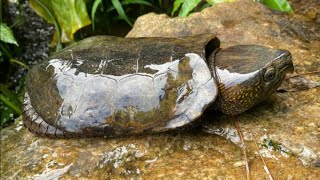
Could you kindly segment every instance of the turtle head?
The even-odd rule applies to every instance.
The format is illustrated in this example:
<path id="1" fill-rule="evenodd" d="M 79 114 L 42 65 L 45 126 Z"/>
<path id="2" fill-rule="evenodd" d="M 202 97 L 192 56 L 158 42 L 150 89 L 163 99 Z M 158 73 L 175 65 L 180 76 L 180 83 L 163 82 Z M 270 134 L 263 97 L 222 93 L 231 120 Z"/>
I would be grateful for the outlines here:
<path id="1" fill-rule="evenodd" d="M 284 77 L 287 72 L 293 72 L 293 66 L 291 54 L 289 51 L 283 50 L 275 50 L 264 46 L 256 45 L 238 45 L 223 49 L 218 51 L 210 57 L 211 66 L 219 86 L 219 91 L 215 106 L 221 111 L 226 114 L 235 115 L 245 111 L 263 100 L 276 90 L 276 89 L 281 83 Z"/>

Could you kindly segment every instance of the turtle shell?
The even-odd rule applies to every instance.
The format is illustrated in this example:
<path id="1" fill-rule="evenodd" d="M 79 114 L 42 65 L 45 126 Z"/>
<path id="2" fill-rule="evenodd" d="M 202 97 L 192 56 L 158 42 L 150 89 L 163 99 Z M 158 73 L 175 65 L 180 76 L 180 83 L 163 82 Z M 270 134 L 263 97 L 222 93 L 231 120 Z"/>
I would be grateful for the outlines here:
<path id="1" fill-rule="evenodd" d="M 144 132 L 160 132 L 184 126 L 196 120 L 202 113 L 215 99 L 218 92 L 216 83 L 206 61 L 206 57 L 219 47 L 219 41 L 214 35 L 206 34 L 197 36 L 178 39 L 168 38 L 123 38 L 107 36 L 99 36 L 86 39 L 75 44 L 52 56 L 46 61 L 32 68 L 26 78 L 26 91 L 24 103 L 24 124 L 31 131 L 40 135 L 56 137 L 81 136 L 113 136 L 125 134 L 136 134 Z"/>

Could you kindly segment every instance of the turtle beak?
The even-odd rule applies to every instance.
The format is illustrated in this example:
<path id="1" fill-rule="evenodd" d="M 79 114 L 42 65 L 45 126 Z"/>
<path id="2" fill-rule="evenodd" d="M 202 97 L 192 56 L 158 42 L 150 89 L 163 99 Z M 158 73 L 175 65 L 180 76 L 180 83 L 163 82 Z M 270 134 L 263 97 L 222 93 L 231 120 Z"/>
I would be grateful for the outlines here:
<path id="1" fill-rule="evenodd" d="M 290 52 L 286 50 L 279 50 L 279 56 L 276 57 L 276 58 L 279 62 L 279 64 L 278 64 L 280 72 L 285 73 L 292 73 L 294 72 L 294 68 L 292 60 L 292 56 Z"/>

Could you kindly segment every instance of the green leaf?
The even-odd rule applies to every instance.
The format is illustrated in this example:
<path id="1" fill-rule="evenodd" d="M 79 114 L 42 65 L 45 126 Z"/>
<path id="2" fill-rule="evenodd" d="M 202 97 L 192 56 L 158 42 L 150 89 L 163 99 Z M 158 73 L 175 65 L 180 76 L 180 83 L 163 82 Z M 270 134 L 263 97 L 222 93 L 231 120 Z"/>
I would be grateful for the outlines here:
<path id="1" fill-rule="evenodd" d="M 112 3 L 115 8 L 121 19 L 125 20 L 131 27 L 132 25 L 132 24 L 128 18 L 122 7 L 121 2 L 120 4 L 119 0 L 111 0 Z"/>
<path id="2" fill-rule="evenodd" d="M 11 30 L 6 24 L 2 23 L 0 25 L 0 40 L 7 43 L 14 44 L 18 46 L 18 44 Z"/>
<path id="3" fill-rule="evenodd" d="M 186 17 L 189 13 L 191 11 L 202 1 L 200 0 L 188 0 L 184 1 L 184 2 L 179 13 L 179 16 L 182 17 Z"/>
<path id="4" fill-rule="evenodd" d="M 55 21 L 56 21 L 54 15 L 54 11 L 52 7 L 51 1 L 39 0 L 29 0 L 30 7 L 40 16 L 53 25 Z"/>
<path id="5" fill-rule="evenodd" d="M 200 9 L 202 12 L 202 10 L 211 6 L 213 6 L 211 4 L 207 3 L 206 2 L 203 6 L 202 5 Z"/>
<path id="6" fill-rule="evenodd" d="M 152 4 L 144 0 L 125 0 L 121 2 L 122 5 L 135 4 L 139 4 L 149 6 L 154 6 Z"/>
<path id="7" fill-rule="evenodd" d="M 206 0 L 209 4 L 214 5 L 219 3 L 230 2 L 234 2 L 238 0 Z"/>
<path id="8" fill-rule="evenodd" d="M 86 10 L 86 5 L 84 0 L 50 0 L 52 1 L 44 0 L 30 0 L 30 5 L 38 14 L 49 22 L 55 24 L 56 29 L 61 28 L 61 38 L 56 38 L 61 40 L 63 42 L 69 42 L 74 40 L 74 33 L 81 28 L 90 24 L 91 22 Z M 59 36 L 59 31 L 57 35 Z"/>
<path id="9" fill-rule="evenodd" d="M 263 0 L 262 3 L 263 4 L 267 6 L 268 8 L 280 11 L 292 13 L 293 11 L 290 5 L 287 0 Z"/>
<path id="10" fill-rule="evenodd" d="M 184 1 L 185 0 L 175 0 L 172 12 L 171 11 L 171 16 L 175 15 L 174 14 L 180 7 Z"/>
<path id="11" fill-rule="evenodd" d="M 55 1 L 51 1 L 57 20 L 62 30 L 62 37 L 61 35 L 62 42 L 70 42 L 74 40 L 74 33 L 80 29 L 81 28 L 90 24 L 91 22 L 89 18 L 87 13 L 85 4 L 83 0 L 59 0 L 61 1 L 53 0 Z"/>
<path id="12" fill-rule="evenodd" d="M 101 0 L 95 0 L 92 8 L 91 12 L 92 26 L 94 32 L 95 30 L 95 14 L 98 7 L 101 3 Z"/>
<path id="13" fill-rule="evenodd" d="M 51 1 L 50 1 L 31 0 L 29 2 L 29 3 L 31 7 L 38 15 L 42 17 L 50 23 L 54 24 L 56 30 L 53 37 L 52 41 L 53 43 L 51 44 L 57 44 L 56 49 L 56 51 L 60 51 L 58 50 L 62 49 L 61 36 L 61 29 L 54 15 L 54 11 L 52 7 Z"/>
<path id="14" fill-rule="evenodd" d="M 125 1 L 121 1 L 121 5 L 123 6 L 133 4 L 139 4 L 149 6 L 153 6 L 152 4 L 146 1 L 142 0 L 123 0 Z M 116 7 L 112 6 L 108 8 L 107 11 L 108 12 L 109 12 L 115 9 L 115 8 Z"/>

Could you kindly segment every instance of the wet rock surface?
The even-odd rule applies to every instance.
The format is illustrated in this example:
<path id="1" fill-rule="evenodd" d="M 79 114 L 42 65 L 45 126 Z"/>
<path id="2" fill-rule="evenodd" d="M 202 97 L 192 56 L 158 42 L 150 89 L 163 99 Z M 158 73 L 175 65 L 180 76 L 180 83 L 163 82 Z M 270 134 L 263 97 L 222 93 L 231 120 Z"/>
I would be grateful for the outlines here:
<path id="1" fill-rule="evenodd" d="M 51 139 L 38 137 L 28 132 L 19 121 L 14 125 L 1 131 L 1 177 L 8 179 L 32 178 L 30 179 L 59 178 L 67 179 L 80 177 L 105 179 L 110 178 L 141 178 L 146 179 L 187 178 L 245 179 L 245 172 L 244 157 L 235 125 L 237 123 L 242 131 L 247 149 L 248 160 L 252 179 L 268 179 L 258 152 L 263 156 L 272 175 L 276 179 L 316 179 L 320 174 L 320 88 L 314 88 L 305 91 L 277 93 L 264 102 L 250 110 L 236 117 L 229 117 L 218 113 L 210 112 L 203 117 L 203 126 L 190 130 L 149 135 L 106 139 L 102 138 L 92 139 Z M 272 12 L 261 5 L 248 1 L 222 4 L 206 9 L 200 13 L 195 13 L 186 18 L 176 18 L 172 19 L 164 15 L 148 14 L 138 19 L 128 37 L 153 36 L 164 37 L 173 37 L 197 34 L 206 32 L 217 33 L 224 47 L 236 44 L 260 44 L 277 48 L 287 49 L 292 52 L 296 73 L 314 81 L 320 82 L 319 68 L 320 64 L 320 27 L 315 18 L 310 17 L 303 13 L 289 16 L 284 14 Z M 319 9 L 316 2 L 311 1 L 312 6 Z M 255 140 L 259 145 L 259 150 L 255 146 Z"/>

